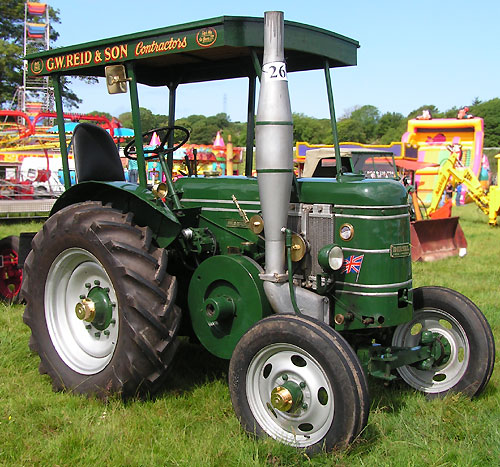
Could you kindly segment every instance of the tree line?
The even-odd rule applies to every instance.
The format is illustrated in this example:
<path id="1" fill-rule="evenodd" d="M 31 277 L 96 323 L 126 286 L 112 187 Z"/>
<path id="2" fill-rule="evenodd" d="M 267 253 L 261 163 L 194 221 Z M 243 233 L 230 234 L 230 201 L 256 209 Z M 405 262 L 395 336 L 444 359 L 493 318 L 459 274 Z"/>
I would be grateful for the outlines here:
<path id="1" fill-rule="evenodd" d="M 387 112 L 382 114 L 376 106 L 368 105 L 352 108 L 337 120 L 339 141 L 369 144 L 387 144 L 400 141 L 407 128 L 407 121 L 420 115 L 425 110 L 429 111 L 433 118 L 456 118 L 462 107 L 454 107 L 442 113 L 435 105 L 423 105 L 406 115 L 395 112 Z M 219 113 L 213 116 L 193 115 L 175 120 L 177 125 L 186 126 L 191 132 L 190 141 L 195 144 L 212 144 L 217 131 L 221 131 L 224 137 L 231 135 L 233 143 L 237 146 L 246 146 L 246 123 L 232 122 L 227 114 Z M 333 144 L 333 138 L 330 119 L 320 119 L 308 116 L 301 113 L 293 113 L 293 134 L 294 144 L 298 141 L 304 141 L 313 144 Z M 476 98 L 473 103 L 469 105 L 468 115 L 484 118 L 485 132 L 484 147 L 500 147 L 500 98 L 496 98 L 483 102 Z M 143 131 L 168 125 L 168 116 L 155 114 L 149 110 L 141 107 L 140 112 Z M 118 116 L 124 127 L 132 127 L 132 113 L 128 112 Z"/>
<path id="2" fill-rule="evenodd" d="M 213 116 L 195 115 L 177 119 L 174 124 L 185 127 L 191 131 L 190 142 L 194 144 L 204 144 L 208 145 L 212 144 L 218 131 L 221 131 L 225 141 L 227 142 L 227 135 L 231 135 L 234 146 L 246 146 L 246 123 L 236 122 L 231 122 L 230 117 L 225 113 L 219 113 Z M 144 108 L 140 108 L 141 127 L 144 132 L 157 128 L 168 126 L 168 115 L 153 114 L 149 109 Z M 117 116 L 124 127 L 133 127 L 131 112 L 127 112 Z"/>

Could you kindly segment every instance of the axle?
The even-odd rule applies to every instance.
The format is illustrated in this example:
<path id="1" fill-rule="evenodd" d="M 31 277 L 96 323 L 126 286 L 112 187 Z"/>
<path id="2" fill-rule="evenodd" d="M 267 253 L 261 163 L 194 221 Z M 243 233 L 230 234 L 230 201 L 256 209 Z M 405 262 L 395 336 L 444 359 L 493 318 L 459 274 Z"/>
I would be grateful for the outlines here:
<path id="1" fill-rule="evenodd" d="M 450 343 L 443 335 L 429 331 L 423 331 L 421 337 L 420 344 L 411 348 L 388 346 L 386 347 L 376 343 L 366 347 L 361 347 L 356 351 L 363 367 L 367 373 L 375 377 L 389 381 L 396 379 L 396 376 L 391 373 L 394 369 L 407 365 L 411 365 L 423 371 L 438 367 L 445 364 L 449 359 L 451 352 Z"/>

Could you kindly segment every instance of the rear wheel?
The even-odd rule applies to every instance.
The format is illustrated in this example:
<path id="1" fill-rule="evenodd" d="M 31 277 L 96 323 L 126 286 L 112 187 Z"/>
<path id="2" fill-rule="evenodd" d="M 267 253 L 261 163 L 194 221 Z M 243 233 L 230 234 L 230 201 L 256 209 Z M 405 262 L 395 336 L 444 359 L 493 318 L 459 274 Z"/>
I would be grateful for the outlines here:
<path id="1" fill-rule="evenodd" d="M 413 295 L 415 311 L 414 318 L 409 322 L 398 326 L 393 336 L 393 345 L 399 347 L 412 347 L 420 345 L 423 331 L 430 331 L 440 346 L 439 353 L 440 357 L 426 367 L 419 364 L 403 366 L 397 370 L 402 378 L 408 385 L 433 397 L 443 396 L 450 392 L 460 392 L 472 397 L 480 394 L 488 382 L 493 371 L 495 355 L 494 339 L 488 322 L 477 306 L 467 298 L 455 291 L 440 287 L 423 287 L 415 290 Z"/>
<path id="2" fill-rule="evenodd" d="M 69 389 L 81 393 L 105 396 L 111 393 L 119 393 L 126 397 L 154 392 L 161 387 L 177 345 L 175 339 L 180 319 L 180 311 L 174 304 L 177 287 L 175 279 L 166 273 L 167 253 L 153 246 L 150 228 L 137 227 L 132 220 L 132 216 L 96 202 L 88 202 L 69 206 L 52 216 L 33 240 L 32 249 L 25 263 L 25 278 L 23 293 L 27 303 L 24 320 L 31 328 L 30 348 L 40 355 L 40 373 L 49 373 L 55 390 Z"/>
<path id="3" fill-rule="evenodd" d="M 19 293 L 21 288 L 22 278 L 22 270 L 18 266 L 19 236 L 9 236 L 0 240 L 0 249 L 1 263 L 2 267 L 0 267 L 0 299 L 10 303 L 17 303 L 19 299 Z"/>
<path id="4" fill-rule="evenodd" d="M 270 436 L 280 442 L 313 452 L 344 447 L 356 437 L 366 424 L 369 408 L 369 398 L 365 376 L 357 357 L 347 342 L 336 332 L 320 322 L 292 315 L 276 315 L 261 320 L 244 335 L 236 347 L 230 362 L 229 382 L 233 407 L 244 428 L 250 433 L 261 437 Z"/>

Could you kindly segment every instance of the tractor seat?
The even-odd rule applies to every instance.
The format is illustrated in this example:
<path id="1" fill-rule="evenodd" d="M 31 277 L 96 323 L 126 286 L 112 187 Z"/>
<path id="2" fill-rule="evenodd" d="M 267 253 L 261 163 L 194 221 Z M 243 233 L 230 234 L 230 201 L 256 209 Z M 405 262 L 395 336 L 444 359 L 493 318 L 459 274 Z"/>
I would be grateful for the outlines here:
<path id="1" fill-rule="evenodd" d="M 99 126 L 88 123 L 80 123 L 75 128 L 73 134 L 73 147 L 76 171 L 78 182 L 89 181 L 125 181 L 124 170 L 119 155 L 118 150 L 111 136 L 106 130 Z"/>

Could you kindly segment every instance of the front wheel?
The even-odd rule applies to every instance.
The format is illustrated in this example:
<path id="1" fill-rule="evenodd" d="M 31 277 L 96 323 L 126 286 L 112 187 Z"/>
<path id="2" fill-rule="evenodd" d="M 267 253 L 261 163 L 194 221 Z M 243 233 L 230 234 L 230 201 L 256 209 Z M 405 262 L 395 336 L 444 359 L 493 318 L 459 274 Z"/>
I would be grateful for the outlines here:
<path id="1" fill-rule="evenodd" d="M 282 443 L 305 449 L 313 453 L 323 449 L 328 450 L 344 447 L 358 435 L 366 424 L 369 408 L 369 397 L 365 376 L 357 357 L 349 345 L 337 332 L 320 322 L 293 315 L 274 315 L 258 322 L 241 339 L 234 350 L 229 369 L 229 385 L 234 409 L 245 430 L 260 437 L 269 436 Z"/>
<path id="2" fill-rule="evenodd" d="M 425 393 L 430 397 L 441 397 L 450 392 L 460 392 L 471 397 L 479 395 L 487 384 L 493 371 L 495 355 L 494 341 L 491 329 L 485 317 L 474 303 L 456 291 L 440 287 L 423 287 L 415 290 L 413 294 L 415 311 L 413 319 L 409 322 L 398 326 L 394 332 L 392 344 L 398 347 L 413 347 L 420 344 L 423 331 L 430 331 L 440 346 L 440 358 L 435 361 L 431 367 L 425 368 L 418 364 L 404 366 L 397 369 L 403 380 L 410 386 Z"/>

